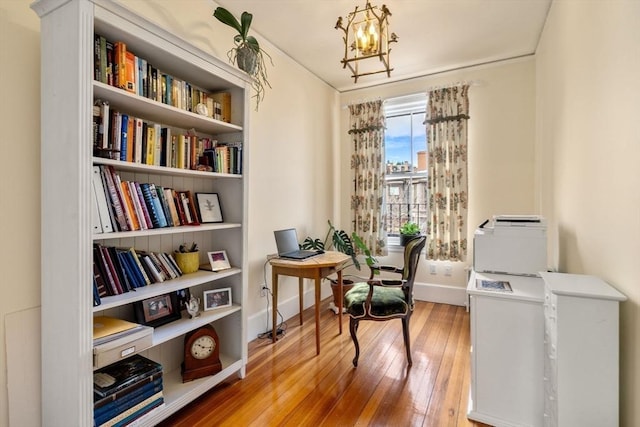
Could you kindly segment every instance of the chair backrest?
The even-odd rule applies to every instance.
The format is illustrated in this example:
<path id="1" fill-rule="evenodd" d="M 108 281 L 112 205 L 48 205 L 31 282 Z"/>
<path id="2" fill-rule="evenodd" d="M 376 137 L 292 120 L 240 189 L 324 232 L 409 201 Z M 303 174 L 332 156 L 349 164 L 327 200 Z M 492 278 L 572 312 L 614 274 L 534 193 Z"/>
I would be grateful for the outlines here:
<path id="1" fill-rule="evenodd" d="M 425 247 L 426 241 L 426 236 L 422 235 L 409 241 L 405 246 L 403 274 L 403 279 L 406 281 L 405 286 L 411 293 L 412 290 L 422 249 Z"/>

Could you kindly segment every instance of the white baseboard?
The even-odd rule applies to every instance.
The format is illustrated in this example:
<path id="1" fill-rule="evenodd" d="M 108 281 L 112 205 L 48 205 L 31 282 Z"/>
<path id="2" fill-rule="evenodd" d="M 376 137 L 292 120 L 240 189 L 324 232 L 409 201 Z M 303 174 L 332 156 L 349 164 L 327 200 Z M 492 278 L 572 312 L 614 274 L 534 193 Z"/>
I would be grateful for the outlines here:
<path id="1" fill-rule="evenodd" d="M 414 299 L 419 300 L 461 306 L 466 306 L 467 297 L 466 288 L 457 287 L 448 285 L 443 285 L 423 283 L 414 283 Z M 247 337 L 248 341 L 252 341 L 259 335 L 271 329 L 271 310 L 264 309 L 248 317 L 247 323 Z M 284 301 L 279 301 L 278 305 L 278 309 L 282 316 L 282 318 L 286 320 L 298 314 L 298 299 L 297 295 Z M 305 291 L 304 302 L 304 309 L 313 305 L 314 298 L 313 289 Z M 322 299 L 328 298 L 331 294 L 331 290 L 328 284 L 323 283 L 321 294 Z"/>
<path id="2" fill-rule="evenodd" d="M 414 283 L 414 298 L 417 300 L 461 306 L 467 306 L 467 297 L 466 288 L 448 285 L 444 285 L 425 283 Z"/>

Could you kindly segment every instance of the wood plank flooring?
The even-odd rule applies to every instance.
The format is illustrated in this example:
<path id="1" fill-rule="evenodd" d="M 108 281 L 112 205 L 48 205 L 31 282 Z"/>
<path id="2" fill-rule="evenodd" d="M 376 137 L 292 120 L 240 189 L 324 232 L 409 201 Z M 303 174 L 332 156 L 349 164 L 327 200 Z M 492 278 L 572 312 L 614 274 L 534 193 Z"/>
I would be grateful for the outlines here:
<path id="1" fill-rule="evenodd" d="M 358 368 L 352 367 L 354 349 L 348 330 L 348 316 L 343 316 L 343 335 L 338 334 L 337 316 L 328 309 L 329 300 L 324 300 L 321 309 L 321 354 L 315 355 L 315 326 L 312 308 L 304 311 L 304 324 L 300 327 L 297 315 L 287 322 L 286 334 L 273 345 L 269 339 L 256 339 L 249 344 L 249 357 L 246 377 L 242 380 L 232 377 L 164 421 L 161 426 L 205 427 L 210 426 L 451 426 L 480 427 L 485 425 L 468 420 L 466 416 L 469 390 L 469 315 L 463 307 L 417 301 L 410 325 L 411 332 L 413 367 L 407 368 L 400 320 L 384 322 L 361 322 L 358 333 L 361 350 Z"/>

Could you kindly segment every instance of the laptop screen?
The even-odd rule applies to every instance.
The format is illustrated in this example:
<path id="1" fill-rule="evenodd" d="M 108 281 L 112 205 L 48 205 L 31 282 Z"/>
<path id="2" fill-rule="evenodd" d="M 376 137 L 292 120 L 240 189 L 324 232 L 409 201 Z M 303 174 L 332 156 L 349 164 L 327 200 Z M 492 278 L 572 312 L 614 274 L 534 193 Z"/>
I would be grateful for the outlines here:
<path id="1" fill-rule="evenodd" d="M 274 231 L 277 249 L 279 255 L 280 255 L 300 250 L 298 242 L 296 230 L 292 228 L 287 229 Z"/>

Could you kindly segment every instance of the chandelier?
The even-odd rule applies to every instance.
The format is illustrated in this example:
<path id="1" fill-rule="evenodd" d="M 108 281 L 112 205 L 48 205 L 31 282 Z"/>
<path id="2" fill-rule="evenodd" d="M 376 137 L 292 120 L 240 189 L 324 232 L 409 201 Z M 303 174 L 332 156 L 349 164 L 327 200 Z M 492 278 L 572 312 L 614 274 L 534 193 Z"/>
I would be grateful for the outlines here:
<path id="1" fill-rule="evenodd" d="M 389 57 L 390 52 L 389 43 L 397 42 L 398 36 L 394 33 L 389 34 L 387 17 L 392 15 L 384 3 L 380 9 L 376 6 L 372 6 L 368 0 L 363 10 L 356 6 L 353 12 L 347 14 L 346 26 L 343 25 L 343 18 L 339 17 L 334 29 L 341 29 L 344 33 L 343 39 L 345 44 L 344 57 L 341 61 L 343 68 L 349 68 L 356 84 L 360 76 L 384 73 L 389 77 L 391 72 Z"/>

